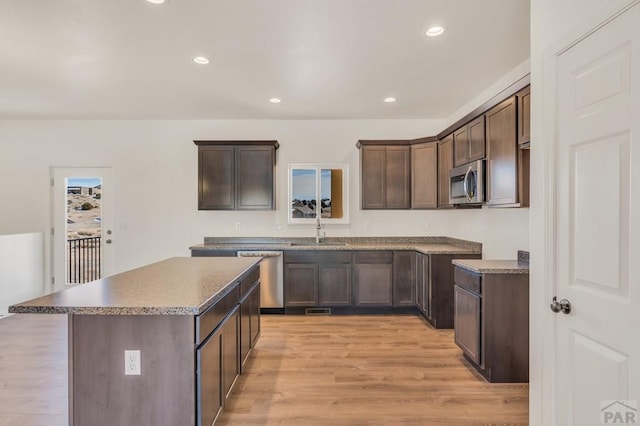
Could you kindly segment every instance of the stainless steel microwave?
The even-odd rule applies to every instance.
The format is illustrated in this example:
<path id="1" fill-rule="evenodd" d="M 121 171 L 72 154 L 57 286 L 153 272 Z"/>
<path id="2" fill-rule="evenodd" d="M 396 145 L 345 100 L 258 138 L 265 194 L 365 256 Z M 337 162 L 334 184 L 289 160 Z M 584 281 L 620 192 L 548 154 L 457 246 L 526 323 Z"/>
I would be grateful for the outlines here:
<path id="1" fill-rule="evenodd" d="M 484 167 L 484 160 L 479 160 L 451 169 L 449 173 L 449 203 L 454 205 L 467 204 L 480 204 L 484 202 L 484 184 L 485 180 Z"/>

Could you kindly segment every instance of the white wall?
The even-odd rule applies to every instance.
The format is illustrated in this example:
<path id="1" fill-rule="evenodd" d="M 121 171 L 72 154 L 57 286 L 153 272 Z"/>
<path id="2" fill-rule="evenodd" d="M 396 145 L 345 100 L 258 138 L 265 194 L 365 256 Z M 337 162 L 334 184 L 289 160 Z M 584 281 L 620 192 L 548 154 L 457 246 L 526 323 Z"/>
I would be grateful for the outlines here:
<path id="1" fill-rule="evenodd" d="M 0 235 L 0 315 L 6 314 L 10 305 L 43 295 L 45 290 L 43 283 L 44 261 L 43 233 L 25 233 L 27 234 Z"/>
<path id="2" fill-rule="evenodd" d="M 188 246 L 202 242 L 204 236 L 313 236 L 314 230 L 312 226 L 287 225 L 287 164 L 306 162 L 342 162 L 350 164 L 350 225 L 327 227 L 327 236 L 384 236 L 443 235 L 483 242 L 485 258 L 513 258 L 517 249 L 528 249 L 528 209 L 490 209 L 458 211 L 363 211 L 359 209 L 359 154 L 355 145 L 358 139 L 401 139 L 435 135 L 446 127 L 446 120 L 416 120 L 234 120 L 170 121 L 0 121 L 0 198 L 4 207 L 0 210 L 0 233 L 12 233 L 36 230 L 45 233 L 45 246 L 49 248 L 50 206 L 50 167 L 113 166 L 115 223 L 113 238 L 115 255 L 114 270 L 118 272 L 172 256 L 189 254 Z M 278 139 L 280 146 L 277 155 L 277 210 L 264 212 L 197 211 L 197 150 L 193 139 Z M 51 257 L 46 250 L 47 281 Z"/>

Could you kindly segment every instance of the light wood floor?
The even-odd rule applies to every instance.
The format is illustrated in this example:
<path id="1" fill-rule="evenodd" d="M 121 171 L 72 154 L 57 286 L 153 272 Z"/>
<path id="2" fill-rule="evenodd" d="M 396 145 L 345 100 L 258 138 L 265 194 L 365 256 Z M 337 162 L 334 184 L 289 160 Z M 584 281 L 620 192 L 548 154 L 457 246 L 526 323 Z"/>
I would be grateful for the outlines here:
<path id="1" fill-rule="evenodd" d="M 240 378 L 225 412 L 218 421 L 219 425 L 528 425 L 528 385 L 488 384 L 462 358 L 460 350 L 454 345 L 452 330 L 434 330 L 416 316 L 342 316 L 316 317 L 271 315 L 262 317 L 262 336 L 248 364 L 248 372 Z M 67 356 L 66 315 L 17 315 L 0 320 L 0 426 L 67 425 Z"/>

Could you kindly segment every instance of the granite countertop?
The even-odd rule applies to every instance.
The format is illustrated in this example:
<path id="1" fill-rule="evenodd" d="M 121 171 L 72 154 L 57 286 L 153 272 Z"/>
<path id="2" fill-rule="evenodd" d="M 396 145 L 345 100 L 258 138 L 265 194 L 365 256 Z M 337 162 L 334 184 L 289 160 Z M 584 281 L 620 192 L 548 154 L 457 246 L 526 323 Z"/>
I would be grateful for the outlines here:
<path id="1" fill-rule="evenodd" d="M 45 296 L 11 306 L 9 312 L 18 313 L 75 314 L 104 315 L 198 315 L 219 300 L 233 288 L 233 284 L 248 270 L 260 262 L 261 258 L 214 258 L 210 257 L 196 258 L 185 257 L 169 259 L 89 283 L 79 285 Z"/>
<path id="2" fill-rule="evenodd" d="M 480 259 L 455 259 L 451 262 L 455 265 L 475 273 L 488 274 L 529 274 L 529 263 L 517 260 L 502 260 Z"/>
<path id="3" fill-rule="evenodd" d="M 196 251 L 219 250 L 266 250 L 283 251 L 328 250 L 413 250 L 427 254 L 482 254 L 482 244 L 474 242 L 444 237 L 344 237 L 342 238 L 325 238 L 322 243 L 316 244 L 313 238 L 205 238 L 205 243 L 192 246 L 189 250 Z"/>

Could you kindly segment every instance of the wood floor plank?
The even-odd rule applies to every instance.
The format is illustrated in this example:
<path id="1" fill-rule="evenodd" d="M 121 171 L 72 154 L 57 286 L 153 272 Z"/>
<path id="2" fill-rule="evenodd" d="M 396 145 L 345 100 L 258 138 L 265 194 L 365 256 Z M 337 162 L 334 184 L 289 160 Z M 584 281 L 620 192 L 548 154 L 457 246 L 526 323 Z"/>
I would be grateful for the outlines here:
<path id="1" fill-rule="evenodd" d="M 262 333 L 260 340 L 248 364 L 247 373 L 241 377 L 218 424 L 227 426 L 244 425 L 495 425 L 528 425 L 528 384 L 489 384 L 463 359 L 461 352 L 453 342 L 453 332 L 449 330 L 435 330 L 424 323 L 420 318 L 411 316 L 330 316 L 326 317 L 288 316 L 263 316 Z"/>
<path id="2" fill-rule="evenodd" d="M 464 359 L 453 341 L 453 331 L 432 329 L 416 316 L 336 316 L 318 317 L 269 315 L 262 317 L 262 335 L 247 365 L 247 373 L 240 377 L 226 410 L 219 419 L 218 425 L 435 425 L 463 426 L 474 425 L 528 425 L 528 384 L 490 384 L 480 377 Z M 0 426 L 67 425 L 67 323 L 65 315 L 17 315 L 0 320 Z"/>

